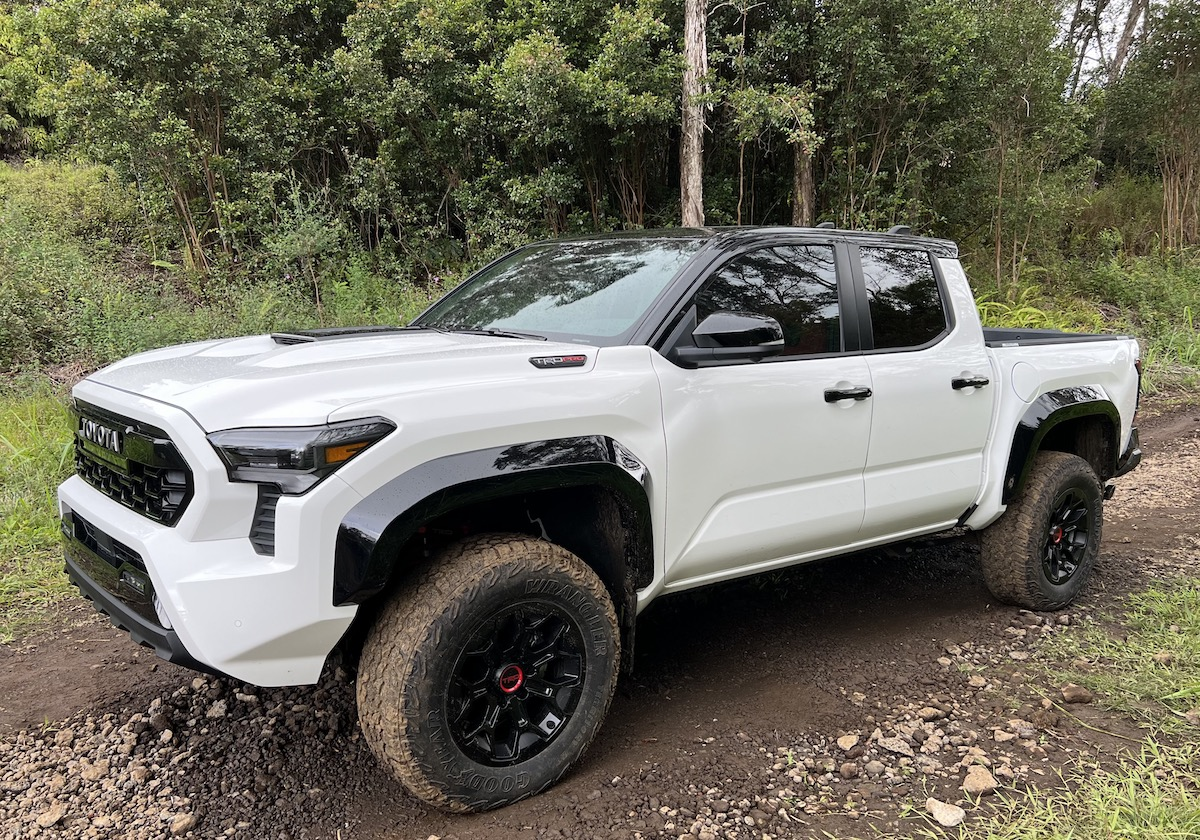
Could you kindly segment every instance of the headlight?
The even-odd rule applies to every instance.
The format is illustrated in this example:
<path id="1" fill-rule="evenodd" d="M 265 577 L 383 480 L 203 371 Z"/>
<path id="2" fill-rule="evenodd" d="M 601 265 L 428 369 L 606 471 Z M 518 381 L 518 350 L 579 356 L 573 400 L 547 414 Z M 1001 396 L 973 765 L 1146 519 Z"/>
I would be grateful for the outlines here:
<path id="1" fill-rule="evenodd" d="M 395 430 L 396 425 L 385 419 L 374 417 L 313 427 L 245 428 L 215 432 L 206 436 L 225 463 L 231 481 L 278 485 L 283 494 L 302 495 L 352 458 Z"/>

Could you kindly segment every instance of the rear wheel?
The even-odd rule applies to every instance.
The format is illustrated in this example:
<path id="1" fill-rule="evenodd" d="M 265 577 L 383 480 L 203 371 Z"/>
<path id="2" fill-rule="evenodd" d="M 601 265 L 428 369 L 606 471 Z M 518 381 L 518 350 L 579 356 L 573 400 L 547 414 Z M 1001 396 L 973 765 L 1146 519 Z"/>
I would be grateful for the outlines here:
<path id="1" fill-rule="evenodd" d="M 1101 539 L 1103 494 L 1099 480 L 1089 463 L 1072 453 L 1042 452 L 1036 456 L 1022 497 L 1010 505 L 1003 517 L 983 532 L 981 557 L 986 581 L 993 594 L 1000 600 L 1031 609 L 1057 609 L 1071 603 L 1084 588 L 1095 563 Z"/>
<path id="2" fill-rule="evenodd" d="M 466 541 L 448 549 L 424 577 L 391 599 L 367 637 L 360 665 L 358 696 L 360 723 L 373 752 L 412 793 L 430 803 L 453 811 L 477 811 L 497 807 L 537 793 L 556 782 L 583 753 L 602 723 L 615 687 L 620 654 L 616 615 L 603 583 L 578 557 L 549 542 L 516 535 L 492 535 Z"/>

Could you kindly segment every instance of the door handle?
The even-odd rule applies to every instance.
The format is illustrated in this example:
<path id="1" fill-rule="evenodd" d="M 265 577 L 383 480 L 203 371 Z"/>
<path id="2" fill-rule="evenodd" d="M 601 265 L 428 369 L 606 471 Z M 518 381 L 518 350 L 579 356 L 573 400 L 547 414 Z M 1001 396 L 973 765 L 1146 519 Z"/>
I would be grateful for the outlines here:
<path id="1" fill-rule="evenodd" d="M 846 399 L 852 399 L 856 401 L 864 400 L 872 396 L 872 390 L 866 386 L 846 389 L 833 389 L 824 391 L 824 398 L 827 403 L 834 403 Z"/>
<path id="2" fill-rule="evenodd" d="M 952 379 L 952 388 L 955 390 L 960 390 L 968 388 L 981 388 L 988 385 L 990 381 L 987 377 L 979 376 L 964 377 Z"/>

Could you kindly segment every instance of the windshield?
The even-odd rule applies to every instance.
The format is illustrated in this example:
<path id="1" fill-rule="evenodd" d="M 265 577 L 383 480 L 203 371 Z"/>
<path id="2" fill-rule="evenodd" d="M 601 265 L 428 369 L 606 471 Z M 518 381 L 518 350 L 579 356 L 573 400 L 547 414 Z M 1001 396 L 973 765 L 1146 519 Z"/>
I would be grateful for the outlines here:
<path id="1" fill-rule="evenodd" d="M 450 330 L 493 330 L 536 334 L 540 336 L 604 339 L 616 337 L 630 331 L 687 260 L 705 244 L 701 237 L 657 240 L 621 239 L 537 244 L 518 250 L 474 276 L 415 321 L 414 325 Z"/>

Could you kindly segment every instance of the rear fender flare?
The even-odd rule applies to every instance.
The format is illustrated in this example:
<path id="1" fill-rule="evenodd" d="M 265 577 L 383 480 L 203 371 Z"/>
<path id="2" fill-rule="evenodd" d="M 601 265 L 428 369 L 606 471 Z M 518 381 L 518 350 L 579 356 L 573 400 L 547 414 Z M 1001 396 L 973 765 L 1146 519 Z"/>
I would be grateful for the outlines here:
<path id="1" fill-rule="evenodd" d="M 1020 420 L 1014 432 L 1005 478 L 1002 501 L 1006 505 L 1019 496 L 1024 487 L 1034 458 L 1039 451 L 1045 436 L 1061 423 L 1085 417 L 1099 417 L 1109 421 L 1115 434 L 1120 428 L 1120 414 L 1114 403 L 1099 385 L 1069 387 L 1046 392 L 1033 401 Z M 1110 466 L 1109 475 L 1115 474 L 1116 466 L 1115 462 Z"/>

